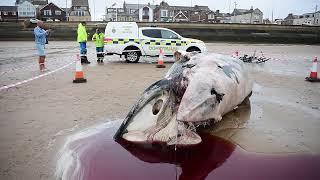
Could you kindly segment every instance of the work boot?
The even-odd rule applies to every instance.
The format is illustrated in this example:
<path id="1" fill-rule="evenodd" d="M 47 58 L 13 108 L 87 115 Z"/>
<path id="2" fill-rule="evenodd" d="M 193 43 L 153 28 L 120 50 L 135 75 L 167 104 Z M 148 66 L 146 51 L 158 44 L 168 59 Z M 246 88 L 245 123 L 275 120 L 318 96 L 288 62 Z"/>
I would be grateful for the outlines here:
<path id="1" fill-rule="evenodd" d="M 89 64 L 92 63 L 88 61 L 87 56 L 83 56 L 84 58 L 84 64 Z"/>
<path id="2" fill-rule="evenodd" d="M 86 62 L 85 56 L 81 56 L 81 64 L 85 64 Z"/>

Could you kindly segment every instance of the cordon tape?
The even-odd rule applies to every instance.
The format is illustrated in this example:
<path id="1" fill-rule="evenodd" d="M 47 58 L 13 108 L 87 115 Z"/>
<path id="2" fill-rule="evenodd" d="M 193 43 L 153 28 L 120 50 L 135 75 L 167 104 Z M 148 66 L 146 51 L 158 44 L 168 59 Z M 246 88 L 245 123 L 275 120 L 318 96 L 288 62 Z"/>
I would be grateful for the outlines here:
<path id="1" fill-rule="evenodd" d="M 42 74 L 38 76 L 33 77 L 29 79 L 25 80 L 15 83 L 8 85 L 7 85 L 0 87 L 0 91 L 11 88 L 24 84 L 29 82 L 40 78 L 54 73 L 63 69 L 69 66 L 75 62 L 70 62 L 70 63 L 63 66 L 52 71 L 50 71 L 46 73 Z"/>

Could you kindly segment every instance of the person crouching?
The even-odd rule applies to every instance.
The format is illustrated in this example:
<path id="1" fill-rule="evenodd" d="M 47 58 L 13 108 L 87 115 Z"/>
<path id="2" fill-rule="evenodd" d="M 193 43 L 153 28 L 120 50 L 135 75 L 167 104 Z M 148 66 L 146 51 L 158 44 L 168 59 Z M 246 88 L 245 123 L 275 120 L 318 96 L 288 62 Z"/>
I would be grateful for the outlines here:
<path id="1" fill-rule="evenodd" d="M 93 35 L 92 39 L 95 43 L 97 56 L 97 62 L 99 63 L 103 63 L 104 55 L 104 34 L 98 29 L 96 29 L 96 33 Z"/>

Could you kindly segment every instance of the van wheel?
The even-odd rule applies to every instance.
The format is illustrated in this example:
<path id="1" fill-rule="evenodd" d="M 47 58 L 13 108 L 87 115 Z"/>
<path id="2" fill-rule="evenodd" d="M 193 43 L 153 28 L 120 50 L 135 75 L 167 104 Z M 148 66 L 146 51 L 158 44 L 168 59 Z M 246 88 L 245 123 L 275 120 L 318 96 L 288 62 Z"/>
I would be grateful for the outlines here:
<path id="1" fill-rule="evenodd" d="M 132 52 L 128 52 L 125 54 L 126 62 L 131 63 L 137 63 L 139 61 L 140 57 L 140 53 L 137 51 L 130 51 Z"/>

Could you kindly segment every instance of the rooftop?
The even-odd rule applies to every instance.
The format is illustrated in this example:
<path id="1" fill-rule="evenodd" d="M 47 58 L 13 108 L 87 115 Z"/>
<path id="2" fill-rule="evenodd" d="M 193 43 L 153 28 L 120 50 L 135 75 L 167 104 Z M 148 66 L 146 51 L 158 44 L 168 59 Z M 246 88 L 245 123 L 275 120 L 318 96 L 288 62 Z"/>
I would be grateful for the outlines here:
<path id="1" fill-rule="evenodd" d="M 88 0 L 72 0 L 72 6 L 89 6 Z"/>
<path id="2" fill-rule="evenodd" d="M 17 7 L 15 6 L 0 6 L 0 11 L 17 11 Z"/>

